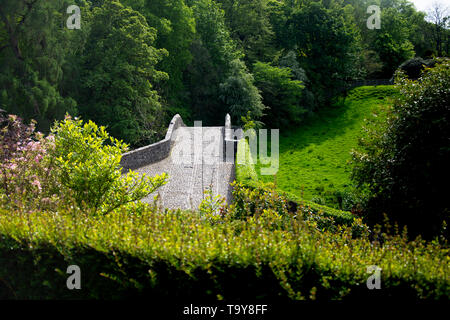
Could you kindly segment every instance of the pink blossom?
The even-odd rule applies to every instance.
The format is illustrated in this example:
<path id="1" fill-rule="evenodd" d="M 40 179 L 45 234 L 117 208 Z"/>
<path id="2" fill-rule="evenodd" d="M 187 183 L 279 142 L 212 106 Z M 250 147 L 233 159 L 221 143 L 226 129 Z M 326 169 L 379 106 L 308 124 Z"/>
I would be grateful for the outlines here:
<path id="1" fill-rule="evenodd" d="M 32 141 L 28 143 L 27 146 L 31 151 L 35 151 L 39 149 L 39 147 L 40 147 L 38 142 L 37 142 Z"/>
<path id="2" fill-rule="evenodd" d="M 42 160 L 43 156 L 41 154 L 37 154 L 39 155 L 36 155 L 34 161 L 35 159 L 36 164 L 37 163 L 41 162 L 39 161 Z"/>
<path id="3" fill-rule="evenodd" d="M 51 141 L 49 142 L 54 142 L 55 140 L 55 139 L 54 135 L 49 135 L 48 137 L 47 135 L 47 140 Z"/>
<path id="4" fill-rule="evenodd" d="M 42 190 L 40 182 L 36 179 L 32 182 L 32 185 L 37 187 L 40 192 Z"/>

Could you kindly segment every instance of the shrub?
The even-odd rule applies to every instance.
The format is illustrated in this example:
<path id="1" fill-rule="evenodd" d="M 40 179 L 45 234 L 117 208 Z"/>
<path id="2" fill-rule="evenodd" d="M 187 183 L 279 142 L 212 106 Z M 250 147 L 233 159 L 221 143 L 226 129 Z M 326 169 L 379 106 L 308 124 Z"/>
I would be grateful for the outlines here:
<path id="1" fill-rule="evenodd" d="M 243 222 L 226 220 L 222 223 L 212 224 L 199 215 L 180 211 L 169 214 L 146 208 L 140 216 L 132 215 L 129 208 L 124 207 L 107 215 L 91 216 L 75 211 L 19 213 L 0 209 L 0 298 L 33 299 L 179 299 L 190 297 L 201 299 L 250 299 L 273 300 L 309 299 L 328 300 L 332 299 L 363 300 L 379 297 L 386 299 L 448 299 L 450 295 L 449 248 L 436 242 L 429 243 L 419 239 L 408 243 L 403 235 L 386 236 L 384 242 L 371 241 L 364 236 L 353 240 L 349 228 L 338 233 L 318 232 L 312 222 L 305 223 L 297 217 L 290 217 L 286 222 L 273 210 L 267 209 L 259 216 L 250 217 Z M 369 265 L 376 265 L 382 269 L 382 290 L 368 290 L 365 284 L 369 275 L 366 270 Z M 81 267 L 82 290 L 68 290 L 66 269 L 71 263 Z M 292 226 L 286 231 L 286 225 Z"/>
<path id="2" fill-rule="evenodd" d="M 35 209 L 52 208 L 59 202 L 58 195 L 59 195 L 58 188 L 54 174 L 54 162 L 48 157 L 48 153 L 54 149 L 54 136 L 49 136 L 45 139 L 42 134 L 35 131 L 35 123 L 33 120 L 30 125 L 24 124 L 21 119 L 14 115 L 10 115 L 7 117 L 0 115 L 0 125 L 1 129 L 0 136 L 0 205 L 15 209 L 30 210 Z"/>
<path id="3" fill-rule="evenodd" d="M 103 126 L 98 126 L 91 121 L 84 123 L 79 118 L 71 119 L 69 115 L 64 120 L 58 123 L 51 131 L 55 136 L 55 150 L 50 156 L 55 159 L 58 170 L 58 180 L 63 188 L 72 195 L 78 207 L 91 212 L 105 214 L 123 205 L 137 201 L 149 195 L 165 183 L 166 173 L 150 178 L 145 175 L 140 176 L 131 170 L 122 177 L 120 162 L 123 153 L 128 150 L 128 146 L 122 142 L 110 136 Z"/>
<path id="4" fill-rule="evenodd" d="M 434 66 L 435 62 L 434 60 L 425 60 L 419 57 L 415 57 L 404 62 L 399 66 L 399 70 L 402 70 L 409 79 L 413 80 L 417 80 L 420 76 L 425 68 Z"/>
<path id="5" fill-rule="evenodd" d="M 367 134 L 360 142 L 360 150 L 353 152 L 354 171 L 353 178 L 358 184 L 367 200 L 367 213 L 372 223 L 381 221 L 385 212 L 391 220 L 396 221 L 401 225 L 407 225 L 410 232 L 414 235 L 421 234 L 427 237 L 438 235 L 448 219 L 450 210 L 447 199 L 447 190 L 444 186 L 448 183 L 450 151 L 449 145 L 450 133 L 450 59 L 442 60 L 432 69 L 427 69 L 417 81 L 407 79 L 402 72 L 398 73 L 396 82 L 401 91 L 401 95 L 388 113 L 387 121 L 371 121 L 366 128 Z"/>
<path id="6" fill-rule="evenodd" d="M 29 126 L 24 125 L 16 116 L 10 116 L 2 121 L 3 128 L 0 137 L 1 150 L 0 156 L 3 160 L 0 166 L 0 201 L 2 205 L 10 208 L 30 211 L 36 209 L 56 210 L 57 207 L 66 207 L 74 205 L 86 212 L 106 214 L 119 207 L 139 200 L 155 191 L 159 187 L 165 183 L 166 175 L 157 176 L 150 178 L 145 175 L 141 176 L 131 171 L 122 176 L 120 162 L 122 154 L 128 149 L 127 145 L 109 136 L 104 127 L 99 127 L 94 123 L 90 121 L 86 123 L 78 119 L 73 120 L 68 116 L 52 128 L 52 134 L 45 138 L 42 134 L 34 132 L 34 122 Z"/>
<path id="7" fill-rule="evenodd" d="M 266 210 L 272 210 L 276 212 L 280 215 L 285 215 L 289 213 L 287 200 L 283 197 L 273 188 L 265 186 L 259 185 L 256 187 L 247 187 L 241 183 L 235 182 L 232 184 L 233 190 L 233 203 L 230 209 L 230 216 L 237 219 L 246 219 L 247 217 L 258 216 L 262 214 Z"/>
<path id="8" fill-rule="evenodd" d="M 319 230 L 326 230 L 336 232 L 341 230 L 339 226 L 351 227 L 353 236 L 360 236 L 363 234 L 370 233 L 368 226 L 363 223 L 362 219 L 348 212 L 343 211 L 331 208 L 298 198 L 294 195 L 281 191 L 277 191 L 274 184 L 269 183 L 265 184 L 253 181 L 254 182 L 240 183 L 237 182 L 233 184 L 233 203 L 228 209 L 227 216 L 233 219 L 245 219 L 249 217 L 260 216 L 268 210 L 275 212 L 278 215 L 287 218 L 291 216 L 297 216 L 306 221 L 314 222 L 314 226 Z"/>
<path id="9" fill-rule="evenodd" d="M 199 214 L 208 219 L 213 223 L 220 221 L 224 217 L 226 204 L 225 198 L 220 195 L 214 196 L 211 188 L 204 190 L 205 195 L 199 206 Z"/>
<path id="10" fill-rule="evenodd" d="M 8 160 L 14 156 L 14 154 L 21 145 L 32 141 L 32 137 L 34 133 L 35 129 L 35 123 L 33 120 L 29 126 L 28 126 L 22 122 L 22 119 L 14 115 L 5 116 L 2 109 L 0 112 L 0 161 L 3 162 Z"/>

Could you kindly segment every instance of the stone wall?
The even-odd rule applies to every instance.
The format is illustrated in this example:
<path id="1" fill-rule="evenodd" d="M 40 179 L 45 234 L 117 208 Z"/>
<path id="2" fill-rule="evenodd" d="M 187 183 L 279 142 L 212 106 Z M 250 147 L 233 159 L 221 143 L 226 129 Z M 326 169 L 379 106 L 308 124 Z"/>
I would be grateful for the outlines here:
<path id="1" fill-rule="evenodd" d="M 121 164 L 124 171 L 133 170 L 137 168 L 157 162 L 162 160 L 166 158 L 170 155 L 171 149 L 174 142 L 174 133 L 176 129 L 185 125 L 180 115 L 176 114 L 171 121 L 164 139 L 160 141 L 150 145 L 137 149 L 133 150 L 122 155 Z"/>
<path id="2" fill-rule="evenodd" d="M 242 130 L 233 130 L 238 128 L 232 128 L 231 123 L 231 118 L 229 114 L 227 114 L 225 118 L 224 137 L 224 147 L 225 161 L 229 163 L 234 163 L 235 157 L 235 156 L 237 149 L 238 141 L 242 138 L 243 134 Z"/>

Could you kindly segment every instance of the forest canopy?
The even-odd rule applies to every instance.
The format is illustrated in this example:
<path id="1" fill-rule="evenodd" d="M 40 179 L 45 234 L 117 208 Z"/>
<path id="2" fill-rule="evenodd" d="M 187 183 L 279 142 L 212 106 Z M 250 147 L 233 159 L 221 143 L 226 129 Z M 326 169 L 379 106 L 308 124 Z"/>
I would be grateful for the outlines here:
<path id="1" fill-rule="evenodd" d="M 435 20 L 425 19 L 426 14 L 416 10 L 411 2 L 404 0 L 235 0 L 53 0 L 0 0 L 0 108 L 29 120 L 35 119 L 39 130 L 47 133 L 55 120 L 62 120 L 66 113 L 106 126 L 111 134 L 136 148 L 163 138 L 167 121 L 178 112 L 188 124 L 200 119 L 209 125 L 221 125 L 226 112 L 231 114 L 233 122 L 240 124 L 241 117 L 249 115 L 256 121 L 261 121 L 268 127 L 300 124 L 310 114 L 324 107 L 354 79 L 391 79 L 396 69 L 410 58 L 428 59 L 449 54 L 449 20 L 445 16 Z M 367 27 L 369 5 L 378 5 L 381 9 L 381 29 L 371 29 Z M 80 8 L 81 28 L 69 29 L 66 24 L 72 13 L 66 10 L 74 4 Z"/>

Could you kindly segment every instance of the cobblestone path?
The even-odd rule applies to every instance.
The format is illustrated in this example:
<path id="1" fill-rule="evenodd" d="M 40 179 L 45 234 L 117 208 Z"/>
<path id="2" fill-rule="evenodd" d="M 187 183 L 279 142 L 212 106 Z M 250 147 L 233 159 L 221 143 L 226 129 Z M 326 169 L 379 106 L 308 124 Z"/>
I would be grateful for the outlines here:
<path id="1" fill-rule="evenodd" d="M 204 196 L 204 190 L 211 189 L 214 195 L 220 195 L 226 198 L 227 202 L 231 200 L 231 189 L 230 184 L 234 179 L 234 163 L 225 163 L 223 150 L 224 136 L 224 127 L 179 127 L 174 133 L 174 143 L 170 156 L 158 162 L 136 169 L 135 172 L 145 173 L 151 176 L 165 172 L 169 175 L 168 183 L 142 201 L 153 203 L 155 195 L 159 194 L 159 203 L 163 208 L 176 209 L 197 209 Z"/>

